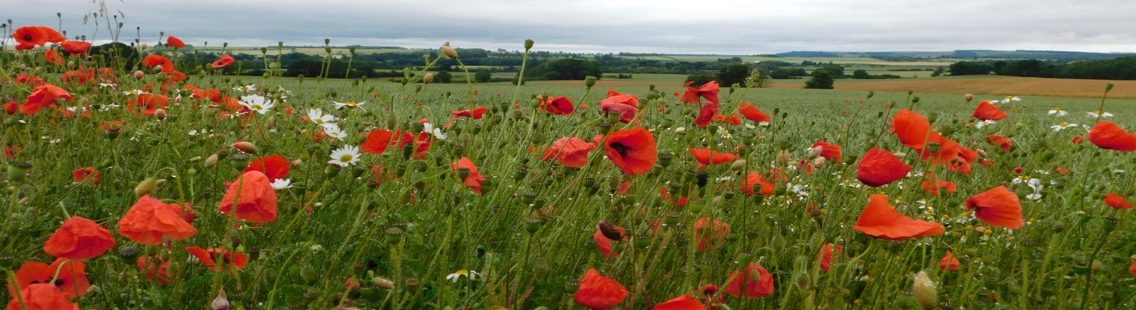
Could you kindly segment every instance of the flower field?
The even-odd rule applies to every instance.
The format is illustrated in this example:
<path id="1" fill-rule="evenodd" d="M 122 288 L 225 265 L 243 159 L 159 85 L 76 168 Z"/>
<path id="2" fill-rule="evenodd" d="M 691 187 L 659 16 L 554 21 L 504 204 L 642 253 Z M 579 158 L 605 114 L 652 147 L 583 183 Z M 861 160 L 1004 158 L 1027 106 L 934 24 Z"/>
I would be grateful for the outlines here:
<path id="1" fill-rule="evenodd" d="M 605 88 L 592 78 L 567 87 L 469 83 L 432 84 L 431 67 L 442 59 L 462 59 L 447 43 L 400 83 L 360 79 L 227 76 L 225 67 L 270 65 L 275 53 L 268 48 L 263 63 L 238 63 L 229 55 L 190 63 L 175 35 L 135 48 L 137 60 L 96 52 L 90 43 L 69 40 L 50 26 L 16 27 L 0 57 L 0 101 L 4 106 L 0 143 L 4 148 L 0 210 L 0 265 L 7 287 L 0 295 L 9 309 L 303 309 L 521 309 L 1006 308 L 1136 308 L 1136 237 L 1131 228 L 1136 197 L 1136 100 L 1107 98 L 1113 86 L 1102 82 L 1099 99 L 744 88 L 711 82 L 677 88 Z"/>

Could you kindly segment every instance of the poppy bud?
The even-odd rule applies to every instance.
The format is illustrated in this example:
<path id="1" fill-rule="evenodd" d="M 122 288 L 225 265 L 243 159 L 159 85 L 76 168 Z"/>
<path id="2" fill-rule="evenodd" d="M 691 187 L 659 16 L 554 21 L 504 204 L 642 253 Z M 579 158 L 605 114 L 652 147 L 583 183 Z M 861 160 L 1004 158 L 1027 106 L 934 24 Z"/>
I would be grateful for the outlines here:
<path id="1" fill-rule="evenodd" d="M 823 165 L 826 161 L 826 158 L 824 157 L 817 157 L 812 160 L 811 165 L 815 167 L 819 167 Z"/>
<path id="2" fill-rule="evenodd" d="M 585 80 L 585 86 L 588 88 L 592 88 L 595 84 L 597 80 L 597 78 L 593 76 L 586 76 L 584 82 Z"/>
<path id="3" fill-rule="evenodd" d="M 168 117 L 168 113 L 165 109 L 159 108 L 154 111 L 154 115 L 157 119 L 162 120 L 166 119 Z"/>
<path id="4" fill-rule="evenodd" d="M 443 53 L 448 57 L 452 59 L 457 59 L 459 56 L 457 51 L 452 47 L 451 47 L 449 42 L 445 42 L 442 48 Z"/>
<path id="5" fill-rule="evenodd" d="M 525 48 L 525 50 L 530 50 L 533 46 L 535 42 L 531 39 L 526 39 L 524 44 Z"/>
<path id="6" fill-rule="evenodd" d="M 813 158 L 818 156 L 822 154 L 823 149 L 820 145 L 809 149 L 808 158 Z"/>
<path id="7" fill-rule="evenodd" d="M 423 82 L 427 84 L 432 83 L 434 79 L 434 74 L 432 73 L 426 73 L 424 77 L 423 78 Z"/>
<path id="8" fill-rule="evenodd" d="M 660 152 L 658 155 L 658 162 L 660 167 L 667 167 L 671 164 L 673 156 L 670 152 Z"/>
<path id="9" fill-rule="evenodd" d="M 134 189 L 135 194 L 140 197 L 150 193 L 158 186 L 158 179 L 151 177 L 145 179 L 136 185 Z"/>
<path id="10" fill-rule="evenodd" d="M 252 143 L 247 141 L 238 141 L 233 144 L 233 147 L 245 153 L 250 154 L 257 155 L 258 151 L 257 147 Z"/>
<path id="11" fill-rule="evenodd" d="M 534 233 L 538 231 L 543 222 L 544 221 L 538 218 L 534 218 L 532 219 L 531 219 L 527 222 L 525 227 L 526 231 L 530 233 Z"/>
<path id="12" fill-rule="evenodd" d="M 212 154 L 203 161 L 203 165 L 206 167 L 212 167 L 216 165 L 218 163 L 219 159 L 219 155 L 217 154 Z"/>
<path id="13" fill-rule="evenodd" d="M 923 309 L 933 309 L 937 307 L 938 303 L 937 289 L 936 285 L 924 271 L 921 271 L 915 275 L 913 280 L 913 294 L 915 295 L 916 299 Z"/>
<path id="14" fill-rule="evenodd" d="M 228 310 L 230 307 L 229 299 L 228 301 L 226 294 L 222 288 L 218 294 L 211 304 L 211 309 L 216 310 Z"/>
<path id="15" fill-rule="evenodd" d="M 372 283 L 377 287 L 384 289 L 393 289 L 395 286 L 394 282 L 386 278 L 382 277 L 376 277 L 372 278 Z"/>
<path id="16" fill-rule="evenodd" d="M 912 104 L 914 104 L 920 102 L 920 97 L 916 96 L 912 98 Z"/>
<path id="17" fill-rule="evenodd" d="M 791 159 L 790 158 L 790 153 L 787 151 L 789 150 L 781 149 L 777 156 L 777 162 L 783 165 L 788 163 Z"/>
<path id="18" fill-rule="evenodd" d="M 623 239 L 623 234 L 617 229 L 615 225 L 608 221 L 604 219 L 599 225 L 599 229 L 602 234 L 608 239 L 614 241 L 619 241 Z"/>
<path id="19" fill-rule="evenodd" d="M 730 165 L 730 169 L 739 171 L 745 169 L 747 162 L 743 159 L 739 159 L 735 161 Z"/>
<path id="20" fill-rule="evenodd" d="M 140 70 L 136 70 L 133 74 L 134 78 L 135 78 L 138 80 L 139 80 L 143 79 L 145 74 L 144 72 Z"/>
<path id="21" fill-rule="evenodd" d="M 974 95 L 969 93 L 968 93 L 964 95 L 965 100 L 969 103 L 970 102 L 974 99 Z"/>

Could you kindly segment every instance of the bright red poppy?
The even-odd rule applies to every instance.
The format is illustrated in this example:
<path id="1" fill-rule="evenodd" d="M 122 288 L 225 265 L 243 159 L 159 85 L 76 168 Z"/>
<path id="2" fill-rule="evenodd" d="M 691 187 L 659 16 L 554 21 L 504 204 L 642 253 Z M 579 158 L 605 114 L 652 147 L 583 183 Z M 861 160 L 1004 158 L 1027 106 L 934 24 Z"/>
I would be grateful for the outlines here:
<path id="1" fill-rule="evenodd" d="M 1127 152 L 1136 151 L 1136 134 L 1130 133 L 1111 121 L 1100 121 L 1089 131 L 1088 140 L 1102 149 L 1107 149 Z"/>
<path id="2" fill-rule="evenodd" d="M 55 287 L 68 298 L 74 298 L 82 296 L 88 292 L 90 285 L 85 269 L 85 263 L 64 258 L 59 258 L 51 264 L 33 261 L 25 262 L 14 274 L 16 282 L 20 288 L 25 288 L 31 285 L 40 284 L 48 284 Z M 9 295 L 15 295 L 15 287 L 7 285 Z M 56 276 L 58 270 L 58 278 Z"/>
<path id="3" fill-rule="evenodd" d="M 145 66 L 152 69 L 161 66 L 162 72 L 171 72 L 176 71 L 173 61 L 169 58 L 165 56 L 158 54 L 150 54 L 143 58 L 142 63 Z"/>
<path id="4" fill-rule="evenodd" d="M 993 226 L 1013 229 L 1017 229 L 1024 226 L 1021 203 L 1017 195 L 1005 186 L 999 186 L 990 190 L 973 196 L 967 199 L 966 203 L 969 210 L 974 210 L 977 218 Z"/>
<path id="5" fill-rule="evenodd" d="M 72 303 L 68 300 L 68 296 L 53 285 L 49 284 L 32 284 L 21 289 L 18 299 L 13 293 L 12 299 L 7 303 L 7 309 L 12 310 L 51 310 L 70 309 L 79 310 L 78 304 Z"/>
<path id="6" fill-rule="evenodd" d="M 874 147 L 864 155 L 859 164 L 857 176 L 860 181 L 869 186 L 874 187 L 882 186 L 904 178 L 912 169 L 912 167 L 903 162 L 900 158 L 888 151 L 877 147 Z"/>
<path id="7" fill-rule="evenodd" d="M 235 218 L 261 224 L 276 221 L 278 208 L 276 192 L 271 186 L 268 176 L 259 171 L 245 171 L 236 181 L 229 184 L 228 189 L 221 200 L 220 213 L 228 215 L 235 210 Z"/>
<path id="8" fill-rule="evenodd" d="M 711 122 L 718 113 L 720 107 L 719 102 L 715 101 L 707 101 L 700 106 L 700 110 L 698 115 L 695 120 L 696 125 L 702 128 L 706 128 Z"/>
<path id="9" fill-rule="evenodd" d="M 265 174 L 268 178 L 270 182 L 280 179 L 287 178 L 290 172 L 291 164 L 284 156 L 276 154 L 272 155 L 266 156 L 252 160 L 244 170 L 244 172 L 254 171 L 258 171 Z"/>
<path id="10" fill-rule="evenodd" d="M 482 184 L 486 179 L 479 171 L 477 166 L 467 157 L 462 157 L 456 162 L 451 164 L 452 170 L 460 176 L 464 175 L 462 181 L 462 183 L 480 195 L 482 192 Z"/>
<path id="11" fill-rule="evenodd" d="M 221 56 L 210 64 L 213 69 L 222 69 L 231 65 L 236 61 L 230 54 L 226 54 Z"/>
<path id="12" fill-rule="evenodd" d="M 831 243 L 826 243 L 822 248 L 821 253 L 821 257 L 820 266 L 823 271 L 828 272 L 831 270 L 831 267 L 833 256 L 842 252 L 842 246 L 838 245 L 835 245 Z"/>
<path id="13" fill-rule="evenodd" d="M 775 183 L 766 179 L 758 172 L 750 172 L 742 182 L 741 185 L 743 193 L 749 196 L 753 196 L 758 194 L 755 188 L 760 188 L 760 194 L 764 196 L 769 196 L 775 193 Z"/>
<path id="14" fill-rule="evenodd" d="M 917 148 L 916 151 L 922 159 L 934 164 L 946 164 L 959 158 L 959 154 L 963 151 L 963 146 L 957 142 L 949 138 L 936 134 L 932 138 L 925 143 L 923 148 Z"/>
<path id="15" fill-rule="evenodd" d="M 186 45 L 183 40 L 175 36 L 171 36 L 173 35 L 167 37 L 167 45 L 168 45 L 176 49 L 184 48 Z"/>
<path id="16" fill-rule="evenodd" d="M 74 170 L 72 174 L 74 182 L 79 183 L 85 182 L 98 185 L 101 181 L 101 174 L 98 170 L 93 167 L 82 167 Z"/>
<path id="17" fill-rule="evenodd" d="M 71 54 L 87 54 L 91 47 L 92 47 L 92 43 L 83 41 L 68 40 L 61 43 L 60 46 L 66 51 Z"/>
<path id="18" fill-rule="evenodd" d="M 893 127 L 893 132 L 895 132 L 901 142 L 908 147 L 916 149 L 922 149 L 929 140 L 938 136 L 938 133 L 934 132 L 928 119 L 921 114 L 905 109 L 901 109 L 895 116 L 892 123 Z"/>
<path id="19" fill-rule="evenodd" d="M 1131 209 L 1135 206 L 1130 202 L 1123 196 L 1116 193 L 1108 193 L 1104 199 L 1104 202 L 1109 206 L 1116 209 Z"/>
<path id="20" fill-rule="evenodd" d="M 715 164 L 730 163 L 738 159 L 738 155 L 731 153 L 720 153 L 707 148 L 688 148 L 688 150 L 699 163 L 700 166 L 717 165 Z"/>
<path id="21" fill-rule="evenodd" d="M 551 147 L 545 149 L 542 155 L 542 160 L 554 160 L 566 167 L 573 168 L 581 168 L 587 164 L 589 153 L 598 147 L 598 144 L 574 137 L 566 137 L 559 139 L 553 143 Z"/>
<path id="22" fill-rule="evenodd" d="M 1012 150 L 1013 146 L 1013 141 L 1009 138 L 1001 135 L 994 134 L 987 136 L 987 141 L 992 144 L 999 146 L 1002 150 L 1008 152 Z"/>
<path id="23" fill-rule="evenodd" d="M 393 132 L 386 129 L 376 129 L 369 132 L 364 142 L 360 146 L 360 150 L 367 154 L 380 155 L 384 153 L 392 142 Z"/>
<path id="24" fill-rule="evenodd" d="M 719 93 L 720 87 L 718 81 L 710 81 L 698 87 L 693 86 L 694 81 L 687 81 L 684 85 L 688 88 L 681 98 L 681 102 L 695 104 L 700 104 L 700 97 L 706 99 L 707 101 L 716 103 L 719 102 Z"/>
<path id="25" fill-rule="evenodd" d="M 977 119 L 987 121 L 998 121 L 1009 116 L 989 101 L 982 101 L 977 107 L 972 116 Z"/>
<path id="26" fill-rule="evenodd" d="M 103 254 L 114 247 L 116 243 L 112 235 L 106 228 L 91 220 L 82 217 L 74 216 L 67 220 L 49 237 L 44 246 L 44 251 L 58 258 L 64 258 L 78 260 L 82 260 L 94 258 Z"/>
<path id="27" fill-rule="evenodd" d="M 698 240 L 698 245 L 697 249 L 699 252 L 720 247 L 726 240 L 726 236 L 731 230 L 730 225 L 719 220 L 707 217 L 701 217 L 694 223 L 694 238 Z"/>
<path id="28" fill-rule="evenodd" d="M 67 100 L 72 98 L 69 92 L 57 86 L 49 84 L 45 84 L 35 88 L 25 103 L 19 106 L 19 111 L 24 114 L 29 115 L 33 115 L 44 108 L 56 105 L 56 102 L 60 100 Z"/>
<path id="29" fill-rule="evenodd" d="M 249 260 L 248 255 L 241 252 L 233 253 L 228 250 L 216 248 L 211 248 L 207 249 L 198 247 L 187 247 L 186 250 L 198 259 L 201 263 L 212 271 L 220 271 L 224 269 L 231 270 L 240 270 L 245 268 Z"/>
<path id="30" fill-rule="evenodd" d="M 706 309 L 705 305 L 689 294 L 685 294 L 663 302 L 656 305 L 651 309 L 655 310 L 702 310 Z"/>
<path id="31" fill-rule="evenodd" d="M 589 268 L 581 279 L 578 289 L 574 294 L 574 299 L 576 303 L 594 310 L 600 310 L 609 309 L 619 304 L 629 295 L 629 291 L 625 288 L 617 281 L 601 274 L 593 268 Z"/>
<path id="32" fill-rule="evenodd" d="M 158 110 L 167 107 L 169 101 L 168 97 L 161 95 L 149 93 L 143 93 L 138 95 L 137 95 L 135 99 L 127 103 L 127 109 L 133 111 L 137 111 L 146 116 L 155 116 Z"/>
<path id="33" fill-rule="evenodd" d="M 738 110 L 745 118 L 755 122 L 768 122 L 772 121 L 772 117 L 762 111 L 758 108 L 752 104 L 748 102 L 740 102 Z"/>
<path id="34" fill-rule="evenodd" d="M 658 155 L 656 141 L 654 135 L 647 130 L 641 127 L 637 127 L 630 129 L 618 130 L 608 135 L 605 140 L 604 151 L 611 161 L 628 175 L 645 174 L 653 168 L 657 160 Z"/>
<path id="35" fill-rule="evenodd" d="M 23 26 L 16 29 L 12 36 L 16 41 L 17 45 L 16 50 L 27 50 L 39 45 L 44 45 L 47 41 L 48 35 L 43 32 L 43 27 L 35 26 Z"/>
<path id="36" fill-rule="evenodd" d="M 545 97 L 540 106 L 543 109 L 554 115 L 571 115 L 575 109 L 573 104 L 569 98 L 565 96 L 559 96 L 555 97 Z"/>
<path id="37" fill-rule="evenodd" d="M 49 49 L 44 52 L 45 60 L 49 63 L 59 65 L 63 65 L 65 61 L 62 56 L 57 50 L 53 49 Z"/>
<path id="38" fill-rule="evenodd" d="M 858 231 L 873 237 L 889 240 L 902 240 L 944 234 L 945 230 L 941 224 L 913 219 L 900 213 L 888 203 L 886 195 L 878 194 L 873 194 L 870 198 L 867 208 L 862 213 L 853 228 Z"/>
<path id="39" fill-rule="evenodd" d="M 620 121 L 624 123 L 629 123 L 635 119 L 638 109 L 638 105 L 639 99 L 632 95 L 623 94 L 613 90 L 609 90 L 608 97 L 603 100 L 599 103 L 602 113 L 613 112 L 619 113 Z"/>
<path id="40" fill-rule="evenodd" d="M 156 245 L 169 240 L 182 240 L 191 237 L 197 233 L 197 229 L 188 223 L 177 210 L 180 206 L 173 204 L 168 205 L 146 194 L 138 200 L 126 213 L 120 220 L 118 228 L 119 233 L 129 239 L 142 244 Z"/>
<path id="41" fill-rule="evenodd" d="M 748 298 L 760 298 L 775 294 L 775 289 L 774 280 L 771 274 L 762 266 L 754 262 L 750 262 L 745 268 L 736 270 L 730 274 L 727 282 L 726 291 L 730 296 Z"/>
<path id="42" fill-rule="evenodd" d="M 473 109 L 458 110 L 452 113 L 454 118 L 462 117 L 466 117 L 476 119 L 481 119 L 488 110 L 488 107 L 484 106 L 480 106 Z"/>
<path id="43" fill-rule="evenodd" d="M 822 140 L 817 142 L 813 146 L 814 148 L 819 147 L 822 149 L 820 155 L 829 161 L 833 161 L 835 163 L 839 163 L 842 158 L 842 149 L 839 145 Z"/>
<path id="44" fill-rule="evenodd" d="M 939 264 L 939 268 L 942 270 L 952 271 L 956 271 L 961 268 L 961 263 L 955 255 L 951 251 L 947 251 L 944 257 L 940 260 Z"/>

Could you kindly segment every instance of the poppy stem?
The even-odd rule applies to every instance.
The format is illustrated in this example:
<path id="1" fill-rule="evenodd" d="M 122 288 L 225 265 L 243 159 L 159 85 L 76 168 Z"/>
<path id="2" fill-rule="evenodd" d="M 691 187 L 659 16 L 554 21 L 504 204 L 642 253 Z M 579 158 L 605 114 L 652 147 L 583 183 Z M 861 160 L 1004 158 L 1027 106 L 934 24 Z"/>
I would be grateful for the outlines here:
<path id="1" fill-rule="evenodd" d="M 66 218 L 71 218 L 71 216 L 69 212 L 67 210 L 63 202 L 61 200 L 58 204 L 60 208 L 64 214 Z"/>

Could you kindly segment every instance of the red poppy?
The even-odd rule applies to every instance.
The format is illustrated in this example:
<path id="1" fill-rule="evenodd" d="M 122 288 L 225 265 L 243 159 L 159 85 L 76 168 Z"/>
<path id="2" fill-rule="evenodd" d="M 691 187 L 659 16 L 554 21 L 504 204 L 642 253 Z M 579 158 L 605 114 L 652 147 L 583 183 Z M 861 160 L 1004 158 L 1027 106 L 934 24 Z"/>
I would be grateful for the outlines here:
<path id="1" fill-rule="evenodd" d="M 939 268 L 942 270 L 955 271 L 960 269 L 961 263 L 955 256 L 952 251 L 947 251 L 944 257 L 940 260 L 939 264 Z"/>
<path id="2" fill-rule="evenodd" d="M 24 114 L 29 115 L 33 115 L 44 108 L 55 105 L 58 100 L 65 100 L 73 98 L 66 90 L 57 86 L 49 84 L 45 84 L 35 88 L 29 96 L 24 104 L 19 106 L 19 111 Z"/>
<path id="3" fill-rule="evenodd" d="M 705 98 L 708 102 L 715 102 L 715 106 L 719 101 L 719 93 L 720 87 L 718 81 L 710 81 L 698 87 L 693 87 L 693 81 L 687 81 L 684 85 L 688 88 L 681 98 L 681 102 L 695 104 L 700 103 L 700 97 Z"/>
<path id="4" fill-rule="evenodd" d="M 170 261 L 155 259 L 155 257 L 149 256 L 140 256 L 136 262 L 136 266 L 146 279 L 155 280 L 160 285 L 167 285 L 170 281 L 170 273 L 169 275 Z"/>
<path id="5" fill-rule="evenodd" d="M 922 159 L 934 164 L 946 164 L 958 158 L 963 148 L 958 142 L 943 136 L 936 134 L 927 141 L 923 148 L 916 148 L 916 151 Z"/>
<path id="6" fill-rule="evenodd" d="M 907 175 L 912 169 L 912 167 L 903 162 L 900 158 L 888 151 L 877 147 L 872 147 L 863 157 L 859 164 L 857 176 L 860 181 L 869 186 L 873 187 L 877 187 L 888 184 L 901 179 Z"/>
<path id="7" fill-rule="evenodd" d="M 742 119 L 736 114 L 726 115 L 718 114 L 713 117 L 714 122 L 724 123 L 732 125 L 742 125 Z"/>
<path id="8" fill-rule="evenodd" d="M 1088 140 L 1102 149 L 1107 149 L 1127 152 L 1136 151 L 1136 134 L 1130 133 L 1115 123 L 1108 121 L 1099 121 L 1089 132 Z"/>
<path id="9" fill-rule="evenodd" d="M 167 57 L 157 54 L 150 54 L 143 58 L 142 63 L 145 66 L 152 69 L 161 66 L 162 72 L 172 72 L 176 70 L 173 61 Z"/>
<path id="10" fill-rule="evenodd" d="M 998 187 L 971 197 L 966 202 L 968 209 L 975 211 L 975 216 L 979 219 L 993 226 L 1013 229 L 1017 229 L 1024 226 L 1024 222 L 1022 214 L 1022 207 L 1017 195 L 1004 186 L 998 186 Z"/>
<path id="11" fill-rule="evenodd" d="M 229 66 L 233 64 L 235 60 L 231 55 L 225 54 L 220 57 L 210 64 L 213 69 L 221 69 Z"/>
<path id="12" fill-rule="evenodd" d="M 842 149 L 839 145 L 827 142 L 827 141 L 822 140 L 817 142 L 813 146 L 814 148 L 819 147 L 821 148 L 821 156 L 830 161 L 834 161 L 835 163 L 839 163 L 842 158 Z"/>
<path id="13" fill-rule="evenodd" d="M 684 294 L 684 295 L 668 300 L 656 305 L 651 309 L 655 310 L 703 310 L 707 308 L 700 301 L 688 294 Z"/>
<path id="14" fill-rule="evenodd" d="M 91 42 L 69 40 L 61 43 L 60 46 L 66 51 L 71 54 L 87 54 L 89 50 L 92 46 Z"/>
<path id="15" fill-rule="evenodd" d="M 706 128 L 717 114 L 720 108 L 718 101 L 708 101 L 701 105 L 699 113 L 695 120 L 696 125 L 702 128 Z"/>
<path id="16" fill-rule="evenodd" d="M 698 252 L 719 247 L 726 241 L 726 235 L 730 232 L 731 228 L 727 223 L 708 217 L 701 217 L 695 222 L 694 229 L 694 238 L 698 240 Z"/>
<path id="17" fill-rule="evenodd" d="M 168 240 L 182 240 L 191 237 L 197 233 L 197 229 L 188 223 L 176 209 L 181 207 L 175 205 L 168 205 L 146 194 L 138 200 L 126 213 L 120 220 L 118 228 L 119 233 L 129 239 L 142 244 L 156 245 Z"/>
<path id="18" fill-rule="evenodd" d="M 80 183 L 87 182 L 98 185 L 101 181 L 101 174 L 98 170 L 93 167 L 84 167 L 73 170 L 73 182 Z"/>
<path id="19" fill-rule="evenodd" d="M 750 172 L 741 183 L 742 191 L 749 196 L 753 196 L 757 194 L 755 187 L 760 187 L 761 191 L 760 194 L 764 196 L 769 196 L 775 193 L 775 184 L 772 182 L 766 179 L 758 172 Z"/>
<path id="20" fill-rule="evenodd" d="M 688 150 L 699 163 L 701 166 L 705 166 L 726 163 L 730 163 L 738 159 L 738 155 L 731 153 L 721 153 L 705 148 L 688 148 Z"/>
<path id="21" fill-rule="evenodd" d="M 939 196 L 942 190 L 945 189 L 947 193 L 954 194 L 957 190 L 957 185 L 953 182 L 946 181 L 942 180 L 933 179 L 922 183 L 922 187 L 929 193 L 933 196 Z"/>
<path id="22" fill-rule="evenodd" d="M 570 115 L 574 112 L 574 108 L 573 104 L 569 98 L 565 96 L 558 96 L 556 97 L 545 97 L 540 106 L 543 109 L 554 115 Z"/>
<path id="23" fill-rule="evenodd" d="M 82 217 L 74 216 L 67 220 L 49 237 L 44 246 L 44 251 L 58 258 L 81 260 L 90 259 L 101 255 L 115 246 L 116 242 L 109 231 L 94 221 Z"/>
<path id="24" fill-rule="evenodd" d="M 1071 139 L 1071 143 L 1075 144 L 1079 144 L 1083 143 L 1084 139 L 1084 137 L 1082 136 L 1075 136 Z"/>
<path id="25" fill-rule="evenodd" d="M 602 112 L 606 113 L 612 111 L 619 113 L 621 122 L 625 123 L 629 123 L 634 120 L 638 109 L 638 98 L 632 95 L 623 94 L 613 90 L 609 90 L 608 97 L 603 100 L 599 103 Z"/>
<path id="26" fill-rule="evenodd" d="M 383 166 L 375 164 L 371 166 L 371 179 L 375 187 L 376 186 L 381 186 L 386 179 L 383 173 Z"/>
<path id="27" fill-rule="evenodd" d="M 770 273 L 762 266 L 752 261 L 746 268 L 737 270 L 731 273 L 727 284 L 726 291 L 730 296 L 748 298 L 760 298 L 772 295 L 775 291 L 774 279 Z"/>
<path id="28" fill-rule="evenodd" d="M 1131 209 L 1135 206 L 1130 202 L 1123 196 L 1116 193 L 1108 193 L 1104 199 L 1104 202 L 1111 207 L 1117 209 Z"/>
<path id="29" fill-rule="evenodd" d="M 1013 147 L 1013 141 L 1009 138 L 1001 135 L 993 134 L 988 136 L 987 137 L 987 141 L 992 144 L 997 145 L 1004 151 L 1011 151 Z"/>
<path id="30" fill-rule="evenodd" d="M 624 171 L 627 175 L 644 174 L 653 168 L 657 160 L 657 148 L 655 138 L 649 131 L 641 127 L 636 128 L 620 130 L 613 132 L 606 137 L 604 152 L 614 164 Z"/>
<path id="31" fill-rule="evenodd" d="M 45 81 L 41 78 L 35 75 L 31 75 L 25 72 L 21 72 L 16 78 L 15 81 L 16 83 L 23 84 L 34 87 L 44 85 Z"/>
<path id="32" fill-rule="evenodd" d="M 1128 270 L 1128 271 L 1131 275 L 1136 276 L 1136 259 L 1133 259 L 1133 261 Z"/>
<path id="33" fill-rule="evenodd" d="M 997 121 L 1008 117 L 1008 115 L 994 105 L 988 101 L 982 101 L 978 106 L 974 112 L 972 116 L 977 119 L 986 121 L 988 120 L 993 121 Z"/>
<path id="34" fill-rule="evenodd" d="M 451 164 L 452 170 L 460 175 L 465 174 L 462 183 L 480 195 L 482 192 L 482 184 L 486 179 L 479 171 L 476 165 L 467 157 L 463 157 L 456 162 Z"/>
<path id="35" fill-rule="evenodd" d="M 74 70 L 68 71 L 62 74 L 62 80 L 70 84 L 83 85 L 89 84 L 95 80 L 95 70 L 89 69 L 82 68 Z"/>
<path id="36" fill-rule="evenodd" d="M 259 171 L 263 173 L 268 177 L 270 182 L 280 179 L 287 178 L 290 172 L 291 164 L 284 156 L 276 154 L 252 160 L 243 172 L 255 171 Z"/>
<path id="37" fill-rule="evenodd" d="M 168 104 L 168 97 L 161 95 L 149 93 L 143 93 L 138 95 L 135 99 L 127 103 L 127 109 L 133 111 L 139 111 L 146 116 L 155 116 L 159 109 L 164 109 Z"/>
<path id="38" fill-rule="evenodd" d="M 574 299 L 576 303 L 588 308 L 601 310 L 605 309 L 609 309 L 621 303 L 630 293 L 616 280 L 604 276 L 593 268 L 589 268 L 584 275 L 580 282 L 578 290 L 574 293 Z"/>
<path id="39" fill-rule="evenodd" d="M 893 130 L 904 145 L 916 149 L 922 149 L 928 141 L 939 135 L 934 132 L 928 119 L 921 114 L 905 109 L 897 113 L 893 119 Z"/>
<path id="40" fill-rule="evenodd" d="M 184 48 L 187 45 L 180 38 L 171 35 L 167 37 L 167 45 L 168 45 L 176 49 Z"/>
<path id="41" fill-rule="evenodd" d="M 39 45 L 43 45 L 47 42 L 48 36 L 42 29 L 46 27 L 32 26 L 23 26 L 16 29 L 16 30 L 12 35 L 17 43 L 16 50 L 27 50 Z"/>
<path id="42" fill-rule="evenodd" d="M 613 245 L 612 240 L 605 235 L 598 225 L 593 235 L 593 240 L 595 241 L 597 249 L 603 257 L 610 259 L 618 256 L 618 252 L 613 251 Z M 625 228 L 613 225 L 616 232 L 618 232 L 621 237 L 625 234 Z M 614 241 L 623 240 L 621 238 Z"/>
<path id="43" fill-rule="evenodd" d="M 248 254 L 240 252 L 234 254 L 228 250 L 215 248 L 206 249 L 198 247 L 187 247 L 186 250 L 198 259 L 201 263 L 212 271 L 221 271 L 223 268 L 231 270 L 233 269 L 240 270 L 245 268 L 249 260 Z"/>
<path id="44" fill-rule="evenodd" d="M 259 171 L 245 171 L 236 181 L 229 184 L 228 189 L 222 198 L 220 212 L 226 215 L 230 214 L 235 207 L 235 217 L 239 219 L 261 224 L 277 220 L 277 197 L 275 191 L 271 186 L 268 176 Z"/>
<path id="45" fill-rule="evenodd" d="M 875 194 L 870 197 L 868 206 L 862 213 L 853 228 L 858 231 L 873 237 L 889 240 L 899 240 L 945 234 L 943 226 L 937 223 L 930 222 L 913 219 L 900 213 L 888 203 L 886 195 Z"/>
<path id="46" fill-rule="evenodd" d="M 33 261 L 24 263 L 14 274 L 16 284 L 21 288 L 25 288 L 31 285 L 40 284 L 46 284 L 51 285 L 69 298 L 81 297 L 89 291 L 90 284 L 85 271 L 85 264 L 80 261 L 75 261 L 64 258 L 59 258 L 51 264 Z M 15 295 L 15 287 L 7 285 L 9 295 Z"/>
<path id="47" fill-rule="evenodd" d="M 386 129 L 377 129 L 369 132 L 364 142 L 360 146 L 360 150 L 368 154 L 381 155 L 387 150 L 392 141 L 393 132 Z"/>
<path id="48" fill-rule="evenodd" d="M 45 60 L 49 63 L 59 65 L 63 65 L 65 61 L 58 51 L 54 49 L 49 49 L 44 52 Z"/>
<path id="49" fill-rule="evenodd" d="M 595 143 L 586 141 L 582 139 L 574 137 L 567 137 L 559 139 L 552 144 L 552 146 L 544 150 L 542 157 L 545 160 L 555 160 L 562 165 L 571 168 L 581 168 L 587 164 L 588 160 L 588 154 L 599 146 Z"/>
<path id="50" fill-rule="evenodd" d="M 834 254 L 839 254 L 842 250 L 842 246 L 838 245 L 835 245 L 831 243 L 827 243 L 822 247 L 821 254 L 821 259 L 820 266 L 823 271 L 828 272 L 831 270 L 831 265 Z"/>
<path id="51" fill-rule="evenodd" d="M 482 106 L 473 109 L 459 110 L 453 112 L 453 118 L 462 117 L 467 117 L 475 119 L 481 119 L 486 112 L 488 111 L 488 107 Z"/>
<path id="52" fill-rule="evenodd" d="M 757 122 L 769 122 L 773 119 L 771 116 L 765 113 L 758 108 L 752 104 L 748 102 L 740 102 L 738 110 L 744 117 L 752 121 Z"/>
<path id="53" fill-rule="evenodd" d="M 22 288 L 18 298 L 14 295 L 7 305 L 7 309 L 12 310 L 40 310 L 79 309 L 78 305 L 69 301 L 68 296 L 53 285 L 47 284 L 34 284 Z"/>

